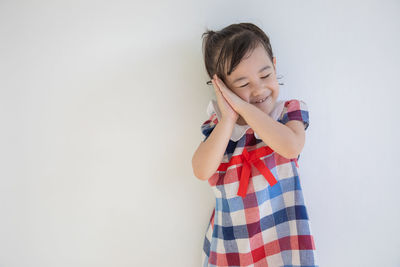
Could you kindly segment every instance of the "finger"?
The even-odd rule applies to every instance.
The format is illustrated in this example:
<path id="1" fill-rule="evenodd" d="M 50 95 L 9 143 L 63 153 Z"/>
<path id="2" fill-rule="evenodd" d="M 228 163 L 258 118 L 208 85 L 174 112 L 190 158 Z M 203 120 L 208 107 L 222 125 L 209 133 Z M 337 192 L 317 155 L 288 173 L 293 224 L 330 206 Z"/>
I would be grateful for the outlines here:
<path id="1" fill-rule="evenodd" d="M 227 89 L 223 81 L 218 77 L 215 79 L 218 86 L 221 90 L 223 90 Z"/>
<path id="2" fill-rule="evenodd" d="M 230 99 L 229 98 L 221 89 L 220 92 L 221 96 L 225 99 L 226 102 L 230 103 Z"/>
<path id="3" fill-rule="evenodd" d="M 216 93 L 217 93 L 218 89 L 217 91 L 217 87 L 214 80 L 212 80 L 213 87 Z"/>
<path id="4" fill-rule="evenodd" d="M 220 82 L 218 78 L 215 78 L 215 82 L 219 89 L 220 87 L 220 90 L 222 86 L 220 86 Z"/>
<path id="5" fill-rule="evenodd" d="M 212 80 L 213 86 L 214 84 L 214 88 L 216 92 L 216 93 L 221 94 L 221 90 L 220 89 L 216 83 L 215 80 Z"/>

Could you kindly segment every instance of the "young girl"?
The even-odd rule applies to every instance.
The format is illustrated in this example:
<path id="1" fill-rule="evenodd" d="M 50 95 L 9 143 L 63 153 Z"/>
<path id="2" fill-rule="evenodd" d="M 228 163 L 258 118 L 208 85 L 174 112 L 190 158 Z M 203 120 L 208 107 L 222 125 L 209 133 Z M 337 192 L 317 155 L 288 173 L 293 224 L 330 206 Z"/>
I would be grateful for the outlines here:
<path id="1" fill-rule="evenodd" d="M 315 247 L 301 186 L 297 161 L 305 143 L 305 132 L 309 124 L 308 108 L 304 101 L 295 99 L 284 101 L 278 101 L 279 87 L 276 76 L 276 59 L 273 55 L 269 39 L 261 29 L 250 23 L 240 23 L 231 25 L 217 32 L 208 31 L 203 34 L 203 50 L 206 69 L 211 79 L 216 94 L 217 102 L 211 100 L 207 108 L 209 118 L 201 126 L 201 130 L 205 137 L 193 155 L 192 164 L 194 173 L 197 178 L 208 181 L 212 188 L 216 198 L 216 205 L 212 212 L 205 235 L 202 254 L 202 266 L 267 266 L 271 267 L 286 266 L 316 266 Z"/>

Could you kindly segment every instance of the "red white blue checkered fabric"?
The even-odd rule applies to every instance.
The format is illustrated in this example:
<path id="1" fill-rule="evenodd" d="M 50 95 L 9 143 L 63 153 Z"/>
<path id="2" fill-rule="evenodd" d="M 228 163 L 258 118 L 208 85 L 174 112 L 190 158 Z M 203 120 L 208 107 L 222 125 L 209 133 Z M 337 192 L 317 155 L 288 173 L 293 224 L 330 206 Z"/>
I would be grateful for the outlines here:
<path id="1" fill-rule="evenodd" d="M 249 128 L 243 136 L 237 141 L 230 140 L 221 163 L 217 171 L 207 180 L 215 195 L 216 203 L 211 215 L 205 234 L 202 253 L 202 266 L 226 266 L 317 267 L 314 241 L 308 214 L 303 196 L 300 180 L 297 159 L 287 159 L 275 152 L 260 139 L 256 138 L 253 130 Z M 260 160 L 269 170 L 278 182 L 270 186 L 267 180 L 254 165 L 251 165 L 250 177 L 244 197 L 238 195 L 239 184 L 243 165 L 240 160 L 243 151 L 256 152 Z M 308 109 L 306 103 L 301 100 L 294 99 L 285 101 L 284 107 L 278 121 L 284 124 L 291 120 L 298 120 L 303 122 L 306 130 L 309 125 Z M 214 112 L 201 126 L 201 130 L 206 140 L 218 122 L 217 116 Z"/>

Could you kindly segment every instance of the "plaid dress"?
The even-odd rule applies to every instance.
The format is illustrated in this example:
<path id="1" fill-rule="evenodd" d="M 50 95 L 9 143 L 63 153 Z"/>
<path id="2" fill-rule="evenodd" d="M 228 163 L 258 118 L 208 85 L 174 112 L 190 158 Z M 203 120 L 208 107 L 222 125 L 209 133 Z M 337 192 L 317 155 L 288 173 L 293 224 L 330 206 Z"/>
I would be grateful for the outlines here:
<path id="1" fill-rule="evenodd" d="M 215 195 L 216 203 L 211 215 L 205 234 L 202 253 L 202 266 L 227 266 L 312 267 L 317 267 L 315 248 L 308 215 L 304 200 L 299 176 L 298 161 L 299 157 L 288 159 L 275 152 L 259 138 L 249 125 L 240 125 L 236 124 L 224 155 L 223 159 L 216 172 L 207 180 Z M 306 130 L 309 124 L 308 108 L 305 102 L 301 100 L 294 99 L 285 101 L 278 101 L 274 109 L 269 115 L 279 122 L 284 124 L 291 120 L 298 120 L 303 122 Z M 208 118 L 200 127 L 206 141 L 221 117 L 216 100 L 211 100 L 207 108 Z"/>

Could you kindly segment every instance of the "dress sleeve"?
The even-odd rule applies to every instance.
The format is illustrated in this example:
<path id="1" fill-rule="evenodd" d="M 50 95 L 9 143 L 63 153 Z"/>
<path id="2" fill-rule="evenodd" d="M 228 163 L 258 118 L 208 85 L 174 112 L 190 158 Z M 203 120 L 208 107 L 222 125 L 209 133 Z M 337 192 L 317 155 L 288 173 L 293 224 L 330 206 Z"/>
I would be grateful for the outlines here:
<path id="1" fill-rule="evenodd" d="M 284 124 L 291 120 L 298 120 L 303 122 L 305 131 L 308 128 L 309 124 L 309 114 L 307 105 L 304 101 L 295 99 L 293 99 L 285 102 L 283 109 L 283 110 L 280 116 L 279 121 Z"/>
<path id="2" fill-rule="evenodd" d="M 217 115 L 214 110 L 209 117 L 201 126 L 201 131 L 204 136 L 205 136 L 203 142 L 205 141 L 214 129 L 218 121 Z"/>

